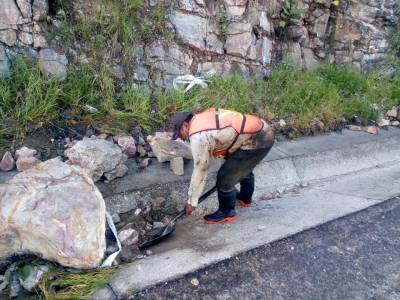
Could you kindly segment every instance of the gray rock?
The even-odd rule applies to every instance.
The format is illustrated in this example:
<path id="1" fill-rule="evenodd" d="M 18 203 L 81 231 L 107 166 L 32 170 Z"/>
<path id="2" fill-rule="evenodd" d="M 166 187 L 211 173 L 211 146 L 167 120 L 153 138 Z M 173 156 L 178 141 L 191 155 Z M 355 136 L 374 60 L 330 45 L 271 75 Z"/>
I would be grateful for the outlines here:
<path id="1" fill-rule="evenodd" d="M 319 39 L 320 37 L 320 39 L 325 37 L 327 29 L 327 26 L 330 15 L 329 11 L 328 11 L 322 15 L 315 20 L 314 23 L 312 31 Z"/>
<path id="2" fill-rule="evenodd" d="M 24 44 L 28 46 L 32 45 L 33 43 L 33 35 L 30 33 L 22 31 L 19 31 L 18 34 L 18 39 Z"/>
<path id="3" fill-rule="evenodd" d="M 307 31 L 306 30 L 303 26 L 299 25 L 291 25 L 286 28 L 286 33 L 288 38 L 294 41 L 297 41 L 306 35 Z"/>
<path id="4" fill-rule="evenodd" d="M 45 259 L 55 261 L 65 266 L 84 269 L 98 267 L 102 259 L 106 247 L 105 238 L 105 204 L 101 194 L 91 179 L 83 169 L 63 163 L 60 159 L 56 158 L 41 163 L 26 171 L 16 175 L 5 184 L 0 185 L 0 204 L 2 208 L 0 212 L 0 257 L 11 255 L 16 252 L 37 254 Z"/>
<path id="5" fill-rule="evenodd" d="M 57 77 L 62 80 L 66 79 L 67 73 L 67 67 L 68 61 L 65 55 L 57 53 L 52 49 L 48 48 L 46 49 L 41 49 L 39 53 L 39 58 L 38 62 L 40 66 L 45 72 L 49 74 Z"/>
<path id="6" fill-rule="evenodd" d="M 174 44 L 169 45 L 161 41 L 154 41 L 150 46 L 146 48 L 146 54 L 148 63 L 152 65 L 155 68 L 161 71 L 160 73 L 167 75 L 172 75 L 171 80 L 177 76 L 175 75 L 182 75 L 190 73 L 190 69 L 193 59 L 191 55 L 181 49 L 178 45 Z"/>
<path id="7" fill-rule="evenodd" d="M 217 35 L 213 33 L 209 33 L 207 36 L 206 41 L 206 49 L 207 51 L 212 53 L 223 54 L 224 52 L 224 45 Z"/>
<path id="8" fill-rule="evenodd" d="M 103 174 L 113 171 L 116 167 L 126 161 L 127 157 L 122 152 L 120 148 L 115 144 L 103 139 L 91 139 L 84 136 L 84 139 L 78 142 L 72 147 L 64 151 L 64 155 L 69 158 L 69 163 L 77 165 L 87 170 L 90 175 L 92 176 L 94 181 L 99 180 Z"/>
<path id="9" fill-rule="evenodd" d="M 122 80 L 126 77 L 123 67 L 120 65 L 114 65 L 113 68 L 113 74 L 118 80 Z"/>
<path id="10" fill-rule="evenodd" d="M 0 77 L 5 77 L 9 76 L 9 66 L 8 59 L 6 55 L 6 52 L 4 47 L 0 45 Z"/>
<path id="11" fill-rule="evenodd" d="M 29 273 L 27 277 L 23 278 L 19 277 L 19 280 L 22 287 L 26 290 L 31 292 L 38 284 L 43 275 L 47 273 L 49 271 L 49 267 L 47 265 L 33 266 L 25 265 L 24 268 L 25 272 L 28 268 L 29 269 Z"/>
<path id="12" fill-rule="evenodd" d="M 16 0 L 16 2 L 21 12 L 23 17 L 26 18 L 32 18 L 32 10 L 31 1 L 25 0 Z"/>
<path id="13" fill-rule="evenodd" d="M 10 171 L 14 169 L 15 165 L 15 161 L 12 155 L 8 150 L 3 156 L 1 161 L 0 164 L 0 170 L 3 171 Z"/>
<path id="14" fill-rule="evenodd" d="M 227 75 L 232 71 L 232 65 L 231 63 L 227 61 L 222 61 L 224 62 L 207 62 L 199 63 L 197 71 L 200 75 L 204 75 L 208 73 L 216 73 L 220 74 Z"/>
<path id="15" fill-rule="evenodd" d="M 230 16 L 234 17 L 238 17 L 242 16 L 246 9 L 247 0 L 223 0 L 224 5 L 226 9 L 227 14 Z"/>
<path id="16" fill-rule="evenodd" d="M 17 34 L 15 30 L 13 29 L 2 29 L 4 30 L 0 30 L 0 41 L 8 46 L 13 46 L 16 44 L 17 38 Z"/>
<path id="17" fill-rule="evenodd" d="M 170 16 L 170 20 L 174 27 L 176 31 L 177 37 L 182 40 L 182 42 L 188 45 L 201 50 L 205 50 L 205 42 L 207 34 L 207 19 L 196 15 L 187 14 L 177 11 L 173 11 Z"/>
<path id="18" fill-rule="evenodd" d="M 34 21 L 41 21 L 46 20 L 46 19 L 48 12 L 49 7 L 48 5 L 48 1 L 46 0 L 33 0 L 32 8 L 32 12 Z"/>
<path id="19" fill-rule="evenodd" d="M 312 50 L 308 48 L 303 48 L 303 66 L 305 69 L 309 69 L 317 67 L 319 64 L 318 60 L 316 59 Z"/>
<path id="20" fill-rule="evenodd" d="M 263 10 L 260 15 L 259 24 L 260 27 L 265 31 L 269 33 L 270 31 L 271 33 L 271 26 L 266 14 Z"/>
<path id="21" fill-rule="evenodd" d="M 258 56 L 262 64 L 265 65 L 270 64 L 272 59 L 271 57 L 272 49 L 272 41 L 265 37 L 261 40 L 261 44 Z"/>
<path id="22" fill-rule="evenodd" d="M 170 162 L 170 167 L 174 174 L 180 176 L 184 175 L 184 161 L 182 157 L 174 157 L 176 158 L 172 158 Z"/>
<path id="23" fill-rule="evenodd" d="M 237 55 L 243 57 L 245 57 L 250 46 L 253 40 L 251 32 L 252 29 L 250 23 L 231 23 L 228 27 L 228 36 L 225 45 L 225 49 L 228 54 Z"/>
<path id="24" fill-rule="evenodd" d="M 143 82 L 147 81 L 149 77 L 149 72 L 147 68 L 142 65 L 139 65 L 135 67 L 133 75 L 134 80 L 138 81 Z"/>
<path id="25" fill-rule="evenodd" d="M 0 15 L 0 36 L 2 35 L 1 32 L 6 29 L 12 29 L 16 30 L 17 28 L 17 23 L 21 16 L 20 12 L 14 0 L 2 0 L 1 2 Z"/>
<path id="26" fill-rule="evenodd" d="M 104 177 L 106 178 L 105 182 L 108 183 L 117 178 L 123 177 L 128 171 L 128 167 L 123 163 L 119 163 L 112 171 L 104 173 Z"/>

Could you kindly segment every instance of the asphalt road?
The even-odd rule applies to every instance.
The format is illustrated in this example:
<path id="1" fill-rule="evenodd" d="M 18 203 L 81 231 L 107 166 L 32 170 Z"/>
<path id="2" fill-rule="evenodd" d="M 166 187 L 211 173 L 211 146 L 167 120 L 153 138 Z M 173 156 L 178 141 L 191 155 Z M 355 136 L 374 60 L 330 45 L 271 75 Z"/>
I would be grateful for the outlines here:
<path id="1" fill-rule="evenodd" d="M 347 299 L 352 300 L 363 299 L 400 299 L 400 198 L 394 198 L 383 203 L 282 240 L 263 246 L 194 273 L 177 280 L 161 284 L 133 295 L 131 299 L 308 299 Z M 200 283 L 196 286 L 190 282 L 195 278 Z"/>

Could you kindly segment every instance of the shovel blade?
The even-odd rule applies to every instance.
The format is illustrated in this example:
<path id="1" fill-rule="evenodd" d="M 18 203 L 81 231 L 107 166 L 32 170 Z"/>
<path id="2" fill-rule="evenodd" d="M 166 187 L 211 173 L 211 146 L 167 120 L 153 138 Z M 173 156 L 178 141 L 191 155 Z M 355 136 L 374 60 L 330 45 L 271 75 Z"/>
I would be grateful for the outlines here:
<path id="1" fill-rule="evenodd" d="M 157 244 L 169 237 L 175 230 L 175 228 L 174 224 L 170 224 L 165 227 L 165 228 L 161 233 L 161 234 L 155 236 L 151 239 L 145 242 L 144 242 L 138 246 L 140 250 L 141 249 L 147 248 L 149 247 Z"/>

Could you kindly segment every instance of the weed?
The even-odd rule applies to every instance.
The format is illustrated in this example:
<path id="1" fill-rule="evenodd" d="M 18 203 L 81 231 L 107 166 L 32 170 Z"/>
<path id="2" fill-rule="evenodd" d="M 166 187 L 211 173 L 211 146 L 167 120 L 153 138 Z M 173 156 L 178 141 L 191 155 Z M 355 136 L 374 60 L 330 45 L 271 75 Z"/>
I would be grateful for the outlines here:
<path id="1" fill-rule="evenodd" d="M 284 28 L 290 25 L 295 25 L 300 24 L 302 16 L 304 12 L 304 9 L 298 7 L 296 0 L 284 0 L 282 8 L 280 15 L 279 27 Z"/>
<path id="2" fill-rule="evenodd" d="M 39 289 L 45 299 L 86 299 L 95 291 L 105 286 L 111 275 L 115 272 L 115 268 L 109 268 L 98 271 L 81 274 L 75 274 L 62 271 L 55 269 L 51 270 L 43 276 L 39 283 Z"/>
<path id="3" fill-rule="evenodd" d="M 222 41 L 225 42 L 227 38 L 228 32 L 229 21 L 227 13 L 225 8 L 223 7 L 220 12 L 218 16 L 218 25 L 219 35 Z"/>

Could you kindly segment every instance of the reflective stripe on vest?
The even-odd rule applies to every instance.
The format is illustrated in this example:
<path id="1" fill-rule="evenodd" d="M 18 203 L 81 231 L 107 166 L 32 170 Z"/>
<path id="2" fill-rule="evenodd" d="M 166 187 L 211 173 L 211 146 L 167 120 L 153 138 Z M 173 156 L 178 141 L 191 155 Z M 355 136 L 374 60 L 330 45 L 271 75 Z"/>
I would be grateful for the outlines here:
<path id="1" fill-rule="evenodd" d="M 237 135 L 230 146 L 225 150 L 217 151 L 213 153 L 213 157 L 221 157 L 226 155 L 229 150 L 236 142 L 240 134 L 254 134 L 260 132 L 263 127 L 263 123 L 261 119 L 252 115 L 246 115 L 233 111 L 221 109 L 210 108 L 201 113 L 194 115 L 190 123 L 189 136 L 199 132 L 211 130 L 222 129 L 230 127 L 236 131 Z"/>

